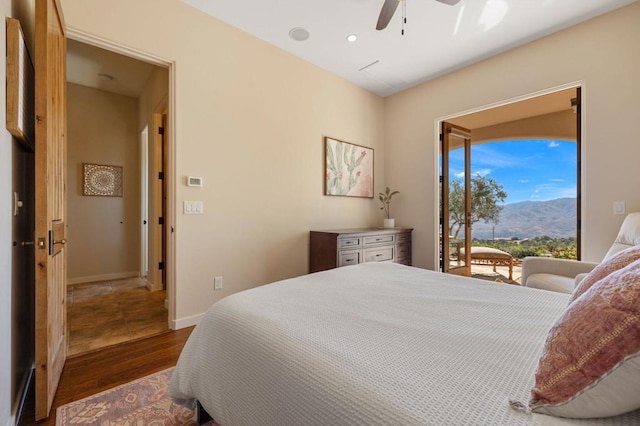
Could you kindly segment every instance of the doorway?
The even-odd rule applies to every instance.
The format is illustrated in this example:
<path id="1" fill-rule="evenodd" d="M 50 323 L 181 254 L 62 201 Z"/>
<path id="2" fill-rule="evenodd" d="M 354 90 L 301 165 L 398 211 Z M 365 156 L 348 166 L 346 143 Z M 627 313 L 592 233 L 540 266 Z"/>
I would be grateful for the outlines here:
<path id="1" fill-rule="evenodd" d="M 156 183 L 161 178 L 164 149 L 156 148 L 154 132 L 156 114 L 167 110 L 169 87 L 169 71 L 165 68 L 75 40 L 68 40 L 67 61 L 68 160 L 67 164 L 68 210 L 68 263 L 67 286 L 68 352 L 71 356 L 129 340 L 149 336 L 169 329 L 169 315 L 167 309 L 166 281 L 161 272 L 153 267 L 164 268 L 166 257 L 161 250 L 156 250 L 154 242 L 166 238 L 161 230 L 151 224 L 160 222 L 167 215 L 157 208 L 157 200 L 165 198 L 158 192 Z M 87 191 L 87 185 L 99 177 L 87 173 L 87 165 L 100 170 L 102 178 L 109 179 L 111 192 L 96 194 Z"/>
<path id="2" fill-rule="evenodd" d="M 580 257 L 581 175 L 580 167 L 581 149 L 581 85 L 572 85 L 499 106 L 445 119 L 441 123 L 440 172 L 440 270 L 504 282 L 518 283 L 521 257 L 539 254 L 557 257 L 576 258 Z M 539 170 L 545 169 L 561 176 L 547 176 Z M 557 249 L 544 251 L 537 248 L 546 244 Z M 558 210 L 547 218 L 543 213 L 550 209 Z M 525 188 L 532 192 L 523 199 Z M 518 220 L 521 226 L 513 226 Z"/>

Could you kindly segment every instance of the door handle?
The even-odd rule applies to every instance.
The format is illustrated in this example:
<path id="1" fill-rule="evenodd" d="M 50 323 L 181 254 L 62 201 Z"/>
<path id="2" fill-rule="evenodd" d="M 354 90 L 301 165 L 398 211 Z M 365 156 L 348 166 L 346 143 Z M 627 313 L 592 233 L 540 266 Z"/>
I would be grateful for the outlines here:
<path id="1" fill-rule="evenodd" d="M 32 246 L 34 245 L 34 241 L 22 241 L 21 244 L 21 246 Z"/>
<path id="2" fill-rule="evenodd" d="M 57 240 L 55 239 L 54 232 L 53 230 L 49 230 L 49 255 L 54 255 L 58 253 L 58 252 L 62 250 L 62 248 L 56 251 L 55 252 L 54 247 L 55 245 L 59 245 L 64 246 L 67 242 L 66 238 L 61 238 L 63 239 Z"/>

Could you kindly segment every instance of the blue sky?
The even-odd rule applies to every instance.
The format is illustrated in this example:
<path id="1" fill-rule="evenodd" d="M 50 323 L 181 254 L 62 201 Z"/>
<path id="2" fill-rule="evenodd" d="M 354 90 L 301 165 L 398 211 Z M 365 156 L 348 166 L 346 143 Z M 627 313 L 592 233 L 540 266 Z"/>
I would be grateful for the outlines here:
<path id="1" fill-rule="evenodd" d="M 518 140 L 487 143 L 472 146 L 471 153 L 471 165 L 472 175 L 480 174 L 491 178 L 503 186 L 508 195 L 504 203 L 511 203 L 523 201 L 544 201 L 558 198 L 571 197 L 576 197 L 576 143 L 557 140 Z M 462 148 L 450 152 L 450 174 L 452 178 L 464 176 L 464 153 Z"/>

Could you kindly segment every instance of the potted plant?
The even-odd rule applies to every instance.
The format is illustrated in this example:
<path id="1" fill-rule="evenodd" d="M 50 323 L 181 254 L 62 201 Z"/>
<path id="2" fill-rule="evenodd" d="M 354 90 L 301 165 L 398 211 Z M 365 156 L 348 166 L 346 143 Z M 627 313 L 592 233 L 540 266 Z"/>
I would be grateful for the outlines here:
<path id="1" fill-rule="evenodd" d="M 379 199 L 382 204 L 381 210 L 384 210 L 386 218 L 384 220 L 384 228 L 393 228 L 395 225 L 395 219 L 390 217 L 390 203 L 394 195 L 399 194 L 399 191 L 391 191 L 387 186 L 384 193 L 380 192 L 379 195 Z"/>

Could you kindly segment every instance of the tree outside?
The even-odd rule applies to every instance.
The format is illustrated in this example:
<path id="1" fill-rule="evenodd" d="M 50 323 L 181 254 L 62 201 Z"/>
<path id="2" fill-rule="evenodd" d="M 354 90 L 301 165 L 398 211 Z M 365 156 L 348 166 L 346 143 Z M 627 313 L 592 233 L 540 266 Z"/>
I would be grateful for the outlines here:
<path id="1" fill-rule="evenodd" d="M 508 195 L 504 188 L 494 180 L 485 176 L 477 174 L 471 178 L 471 211 L 470 226 L 481 220 L 490 223 L 498 224 L 502 208 L 502 204 Z M 464 192 L 464 180 L 452 180 L 450 183 L 449 200 L 450 220 L 450 234 L 454 239 L 458 239 L 460 231 L 464 229 L 465 217 Z"/>

